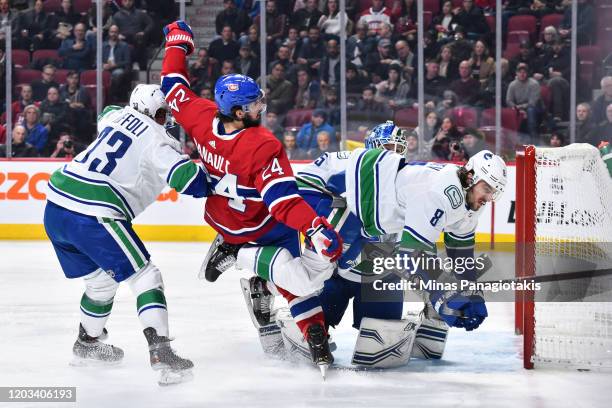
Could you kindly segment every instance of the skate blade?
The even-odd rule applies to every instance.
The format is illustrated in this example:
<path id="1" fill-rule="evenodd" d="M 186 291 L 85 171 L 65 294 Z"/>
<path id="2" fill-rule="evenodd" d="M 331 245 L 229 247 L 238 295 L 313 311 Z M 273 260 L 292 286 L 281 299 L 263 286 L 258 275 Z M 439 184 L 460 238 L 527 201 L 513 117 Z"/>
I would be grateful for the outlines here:
<path id="1" fill-rule="evenodd" d="M 322 377 L 323 381 L 325 381 L 326 380 L 327 372 L 330 366 L 329 364 L 318 364 Z"/>
<path id="2" fill-rule="evenodd" d="M 184 370 L 180 370 L 162 369 L 160 375 L 158 382 L 159 386 L 167 386 L 174 385 L 190 381 L 194 379 L 193 373 L 191 369 Z"/>
<path id="3" fill-rule="evenodd" d="M 122 359 L 114 361 L 106 361 L 93 359 L 85 358 L 74 356 L 72 360 L 69 363 L 70 366 L 75 367 L 111 367 L 116 366 L 121 364 Z"/>

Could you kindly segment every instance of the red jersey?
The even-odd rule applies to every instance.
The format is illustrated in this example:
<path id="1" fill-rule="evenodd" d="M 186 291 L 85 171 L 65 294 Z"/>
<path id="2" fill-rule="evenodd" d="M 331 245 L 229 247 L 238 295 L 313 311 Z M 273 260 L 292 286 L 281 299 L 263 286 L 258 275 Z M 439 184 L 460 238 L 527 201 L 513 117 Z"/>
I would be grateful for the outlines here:
<path id="1" fill-rule="evenodd" d="M 273 134 L 263 127 L 252 127 L 224 135 L 222 125 L 217 117 L 217 107 L 212 101 L 198 97 L 189 87 L 185 63 L 185 52 L 177 48 L 168 48 L 164 57 L 162 73 L 162 87 L 174 117 L 196 144 L 204 165 L 211 176 L 215 194 L 207 198 L 204 219 L 230 243 L 243 243 L 256 240 L 280 222 L 300 231 L 310 226 L 317 213 L 299 196 L 297 186 L 290 164 L 283 147 Z"/>

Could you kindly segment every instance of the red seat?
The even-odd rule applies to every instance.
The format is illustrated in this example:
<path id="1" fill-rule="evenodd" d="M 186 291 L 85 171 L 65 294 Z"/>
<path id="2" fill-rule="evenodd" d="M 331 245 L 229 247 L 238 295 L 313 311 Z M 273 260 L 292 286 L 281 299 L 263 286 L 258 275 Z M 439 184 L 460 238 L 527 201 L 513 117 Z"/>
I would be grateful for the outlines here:
<path id="1" fill-rule="evenodd" d="M 530 42 L 531 40 L 531 36 L 529 32 L 525 30 L 516 30 L 514 31 L 508 32 L 507 37 L 507 44 L 519 44 L 523 42 Z"/>
<path id="2" fill-rule="evenodd" d="M 96 108 L 97 108 L 96 98 L 97 90 L 96 85 L 88 85 L 84 86 L 84 88 L 88 93 L 90 98 L 91 106 L 91 108 L 93 112 L 97 112 Z M 103 99 L 102 104 L 104 107 L 104 101 L 105 95 L 104 97 L 104 92 L 103 90 L 102 100 Z"/>
<path id="3" fill-rule="evenodd" d="M 601 56 L 601 48 L 598 46 L 581 46 L 577 48 L 577 54 L 580 61 L 588 61 L 596 63 L 601 62 L 602 57 Z"/>
<path id="4" fill-rule="evenodd" d="M 458 8 L 462 8 L 463 4 L 463 0 L 451 0 L 452 5 L 453 9 Z"/>
<path id="5" fill-rule="evenodd" d="M 578 79 L 580 84 L 579 89 L 590 93 L 593 88 L 594 83 L 596 75 L 596 64 L 592 61 L 580 61 L 578 69 Z"/>
<path id="6" fill-rule="evenodd" d="M 23 83 L 30 84 L 34 81 L 42 78 L 42 72 L 37 70 L 29 69 L 20 69 L 15 71 L 15 83 Z"/>
<path id="7" fill-rule="evenodd" d="M 511 17 L 508 21 L 508 25 L 507 29 L 508 33 L 515 31 L 527 31 L 530 36 L 532 41 L 535 40 L 537 23 L 537 19 L 535 16 L 527 15 L 516 15 Z"/>
<path id="8" fill-rule="evenodd" d="M 306 123 L 310 121 L 312 116 L 313 110 L 311 109 L 293 109 L 289 110 L 285 118 L 285 127 L 299 127 Z"/>
<path id="9" fill-rule="evenodd" d="M 61 85 L 66 83 L 67 76 L 69 71 L 71 70 L 63 69 L 57 69 L 55 75 L 55 81 Z"/>
<path id="10" fill-rule="evenodd" d="M 518 43 L 508 43 L 505 50 L 503 52 L 503 56 L 504 58 L 509 60 L 517 56 L 520 52 L 520 44 Z"/>
<path id="11" fill-rule="evenodd" d="M 12 54 L 13 64 L 14 64 L 16 68 L 20 68 L 27 67 L 30 63 L 30 55 L 29 51 L 25 50 L 16 49 L 12 50 Z"/>
<path id="12" fill-rule="evenodd" d="M 520 125 L 517 113 L 513 108 L 502 108 L 501 117 L 501 123 L 503 128 L 512 131 L 516 132 L 519 128 Z M 481 118 L 481 126 L 495 126 L 495 116 L 496 108 L 490 108 L 483 110 Z"/>
<path id="13" fill-rule="evenodd" d="M 96 70 L 86 70 L 81 72 L 80 77 L 80 81 L 82 85 L 96 85 Z M 102 79 L 103 86 L 106 87 L 110 86 L 111 78 L 111 74 L 107 71 L 103 71 L 102 74 L 103 78 Z"/>
<path id="14" fill-rule="evenodd" d="M 456 126 L 464 128 L 474 128 L 478 126 L 478 112 L 474 108 L 467 106 L 460 106 L 455 108 L 449 113 L 452 119 Z"/>
<path id="15" fill-rule="evenodd" d="M 396 111 L 394 116 L 394 120 L 397 126 L 402 127 L 414 127 L 418 126 L 418 110 L 411 107 L 400 109 Z"/>
<path id="16" fill-rule="evenodd" d="M 440 1 L 438 0 L 423 0 L 423 5 L 424 11 L 428 11 L 435 15 L 440 11 Z"/>
<path id="17" fill-rule="evenodd" d="M 424 11 L 423 13 L 423 17 L 424 27 L 426 30 L 430 25 L 433 18 L 432 12 L 428 11 Z"/>
<path id="18" fill-rule="evenodd" d="M 545 108 L 546 112 L 551 112 L 552 101 L 552 97 L 550 88 L 546 85 L 541 85 L 540 90 L 540 96 Z"/>
<path id="19" fill-rule="evenodd" d="M 43 10 L 48 13 L 51 12 L 55 12 L 60 10 L 61 8 L 61 1 L 63 0 L 45 0 L 43 6 Z"/>
<path id="20" fill-rule="evenodd" d="M 59 56 L 58 50 L 54 49 L 40 49 L 35 51 L 34 51 L 32 55 L 32 60 L 46 59 L 50 59 L 60 61 L 63 59 Z"/>
<path id="21" fill-rule="evenodd" d="M 486 15 L 485 18 L 489 27 L 491 32 L 494 33 L 496 33 L 496 19 L 494 15 Z"/>
<path id="22" fill-rule="evenodd" d="M 563 19 L 563 14 L 547 14 L 542 17 L 541 21 L 541 25 L 540 26 L 542 32 L 546 27 L 551 26 L 558 28 L 561 23 Z"/>
<path id="23" fill-rule="evenodd" d="M 510 155 L 514 153 L 519 144 L 518 138 L 516 133 L 501 129 L 501 140 L 500 153 L 503 155 Z M 478 129 L 483 133 L 485 137 L 485 141 L 489 148 L 494 151 L 496 150 L 496 126 L 483 126 Z"/>
<path id="24" fill-rule="evenodd" d="M 92 1 L 90 0 L 73 0 L 73 5 L 75 12 L 80 13 L 86 13 L 90 9 L 92 5 Z"/>

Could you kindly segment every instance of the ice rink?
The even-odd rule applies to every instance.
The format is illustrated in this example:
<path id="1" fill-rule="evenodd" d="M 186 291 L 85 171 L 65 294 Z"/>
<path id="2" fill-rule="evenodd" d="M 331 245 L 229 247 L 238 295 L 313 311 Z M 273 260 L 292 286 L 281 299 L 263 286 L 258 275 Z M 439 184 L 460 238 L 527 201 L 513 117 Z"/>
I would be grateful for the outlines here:
<path id="1" fill-rule="evenodd" d="M 612 398 L 612 375 L 607 373 L 545 370 L 523 371 L 520 353 L 521 341 L 513 332 L 513 304 L 489 304 L 489 317 L 477 331 L 471 333 L 451 328 L 444 359 L 435 363 L 415 360 L 400 370 L 358 372 L 339 369 L 330 371 L 325 383 L 315 367 L 265 358 L 245 307 L 236 272 L 222 276 L 215 284 L 199 281 L 196 276 L 207 247 L 201 243 L 146 243 L 153 260 L 163 273 L 174 349 L 195 362 L 194 381 L 165 388 L 157 386 L 157 375 L 149 367 L 146 343 L 136 313 L 135 300 L 128 287 L 120 287 L 107 327 L 110 333 L 109 341 L 125 350 L 123 364 L 112 368 L 70 367 L 72 345 L 77 333 L 83 281 L 65 279 L 49 242 L 7 242 L 0 243 L 0 386 L 77 386 L 77 403 L 0 403 L 2 407 L 158 407 L 325 407 L 449 406 L 466 407 L 608 407 Z M 339 349 L 334 353 L 339 364 L 348 365 L 357 332 L 350 327 L 348 315 L 345 324 L 331 333 Z"/>

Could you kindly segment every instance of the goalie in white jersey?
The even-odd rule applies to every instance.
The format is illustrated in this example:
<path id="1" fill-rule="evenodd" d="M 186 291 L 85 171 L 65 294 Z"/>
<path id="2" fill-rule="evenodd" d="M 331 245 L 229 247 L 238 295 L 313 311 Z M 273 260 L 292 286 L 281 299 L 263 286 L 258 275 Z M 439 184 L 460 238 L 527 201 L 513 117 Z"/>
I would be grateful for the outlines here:
<path id="1" fill-rule="evenodd" d="M 175 354 L 169 345 L 168 315 L 161 272 L 150 260 L 150 255 L 133 229 L 131 221 L 155 200 L 165 186 L 169 186 L 181 193 L 201 198 L 210 194 L 206 172 L 182 153 L 180 143 L 167 133 L 163 125 L 168 111 L 164 96 L 157 85 L 140 85 L 133 89 L 128 107 L 109 106 L 98 117 L 98 138 L 71 162 L 54 172 L 50 178 L 44 220 L 45 229 L 53 245 L 66 278 L 84 278 L 85 290 L 80 303 L 81 317 L 78 337 L 72 350 L 79 363 L 91 360 L 115 364 L 123 358 L 123 350 L 102 342 L 107 333 L 104 327 L 111 312 L 114 297 L 120 282 L 126 281 L 136 297 L 137 312 L 149 345 L 151 366 L 156 370 L 162 370 L 161 383 L 179 381 L 186 378 L 193 363 Z"/>

